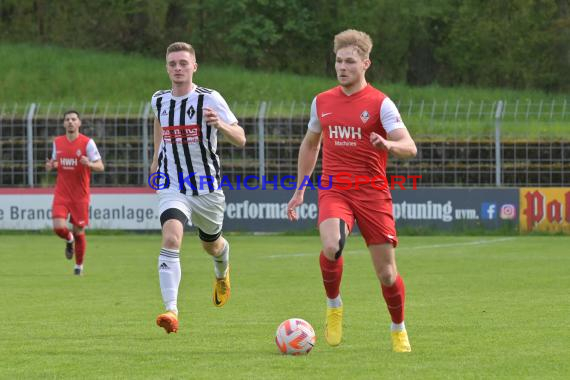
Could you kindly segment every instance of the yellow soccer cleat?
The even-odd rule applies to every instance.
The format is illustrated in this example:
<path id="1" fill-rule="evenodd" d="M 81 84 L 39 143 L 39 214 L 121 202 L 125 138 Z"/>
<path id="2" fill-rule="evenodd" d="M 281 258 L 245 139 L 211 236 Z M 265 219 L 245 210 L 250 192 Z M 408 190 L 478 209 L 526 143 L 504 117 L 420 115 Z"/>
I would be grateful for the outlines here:
<path id="1" fill-rule="evenodd" d="M 326 322 L 325 331 L 325 337 L 328 344 L 332 346 L 337 346 L 341 343 L 342 335 L 342 324 L 343 310 L 343 306 L 336 308 L 327 308 Z"/>
<path id="2" fill-rule="evenodd" d="M 407 332 L 405 330 L 403 331 L 393 331 L 391 332 L 392 342 L 392 347 L 394 352 L 411 352 L 411 347 L 409 341 Z"/>
<path id="3" fill-rule="evenodd" d="M 214 283 L 213 302 L 216 307 L 220 307 L 224 306 L 230 297 L 230 267 L 228 267 L 225 278 L 220 279 L 216 279 Z"/>
<path id="4" fill-rule="evenodd" d="M 157 325 L 165 329 L 166 333 L 176 333 L 178 329 L 178 321 L 177 314 L 172 311 L 167 311 L 167 312 L 159 315 L 156 321 Z"/>

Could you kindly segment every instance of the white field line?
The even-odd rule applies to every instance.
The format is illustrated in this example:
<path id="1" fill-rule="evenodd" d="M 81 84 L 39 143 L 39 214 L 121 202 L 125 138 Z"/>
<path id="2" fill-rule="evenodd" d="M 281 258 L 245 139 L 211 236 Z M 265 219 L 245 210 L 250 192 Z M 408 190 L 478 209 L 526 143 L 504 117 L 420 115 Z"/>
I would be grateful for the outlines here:
<path id="1" fill-rule="evenodd" d="M 397 248 L 396 250 L 397 252 L 404 251 L 421 250 L 425 249 L 453 247 L 464 246 L 481 245 L 490 244 L 513 240 L 516 238 L 514 237 L 506 237 L 493 239 L 471 241 L 469 242 L 453 243 L 437 244 L 408 247 Z M 270 255 L 265 257 L 271 259 L 280 258 L 286 258 L 297 257 L 314 256 L 318 254 L 314 252 L 312 253 L 296 253 L 286 254 Z M 343 254 L 356 254 L 367 253 L 369 250 L 348 250 L 343 252 Z"/>

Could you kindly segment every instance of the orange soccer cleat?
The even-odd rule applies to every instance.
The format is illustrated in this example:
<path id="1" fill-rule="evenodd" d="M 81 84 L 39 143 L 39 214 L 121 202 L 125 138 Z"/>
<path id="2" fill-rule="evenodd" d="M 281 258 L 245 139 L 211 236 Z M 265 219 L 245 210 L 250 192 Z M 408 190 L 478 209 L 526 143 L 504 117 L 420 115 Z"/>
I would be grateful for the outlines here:
<path id="1" fill-rule="evenodd" d="M 159 315 L 156 320 L 157 325 L 165 329 L 166 333 L 176 333 L 178 329 L 179 324 L 178 323 L 178 318 L 176 313 L 172 311 L 167 311 L 167 312 Z"/>

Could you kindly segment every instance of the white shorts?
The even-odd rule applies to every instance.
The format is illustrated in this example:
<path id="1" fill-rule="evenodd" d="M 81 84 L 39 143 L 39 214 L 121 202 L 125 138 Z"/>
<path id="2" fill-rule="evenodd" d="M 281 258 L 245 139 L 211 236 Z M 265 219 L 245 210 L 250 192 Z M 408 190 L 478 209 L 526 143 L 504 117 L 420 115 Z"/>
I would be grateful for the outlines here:
<path id="1" fill-rule="evenodd" d="M 206 234 L 213 235 L 219 233 L 222 229 L 225 207 L 225 197 L 222 191 L 218 190 L 211 193 L 195 196 L 182 194 L 178 192 L 162 191 L 157 192 L 159 199 L 159 216 L 168 209 L 174 208 L 183 212 L 188 219 L 188 224 L 196 226 Z"/>

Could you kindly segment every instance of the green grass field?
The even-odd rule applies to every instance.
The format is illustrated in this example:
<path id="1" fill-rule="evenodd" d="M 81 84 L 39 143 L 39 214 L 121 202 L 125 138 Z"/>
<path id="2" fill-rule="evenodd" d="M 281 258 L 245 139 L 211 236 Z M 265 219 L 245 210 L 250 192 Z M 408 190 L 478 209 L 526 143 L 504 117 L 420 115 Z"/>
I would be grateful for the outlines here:
<path id="1" fill-rule="evenodd" d="M 412 354 L 395 354 L 390 351 L 389 317 L 365 247 L 360 237 L 350 237 L 345 250 L 345 267 L 342 290 L 345 309 L 344 342 L 337 348 L 328 347 L 323 336 L 324 296 L 318 263 L 319 239 L 315 236 L 231 236 L 232 298 L 222 310 L 214 307 L 211 300 L 212 262 L 199 248 L 198 238 L 188 233 L 182 251 L 183 276 L 179 301 L 181 316 L 180 333 L 167 335 L 153 323 L 162 306 L 156 268 L 160 237 L 156 235 L 89 235 L 84 277 L 72 276 L 72 264 L 64 259 L 62 241 L 52 235 L 0 235 L 0 378 L 152 378 L 171 379 L 194 378 L 240 379 L 503 378 L 567 378 L 570 372 L 569 290 L 570 286 L 570 237 L 555 236 L 497 237 L 402 237 L 398 254 L 399 269 L 407 285 L 406 321 L 413 349 Z M 298 316 L 311 322 L 317 333 L 317 345 L 307 357 L 289 357 L 278 354 L 273 335 L 281 320 Z"/>

